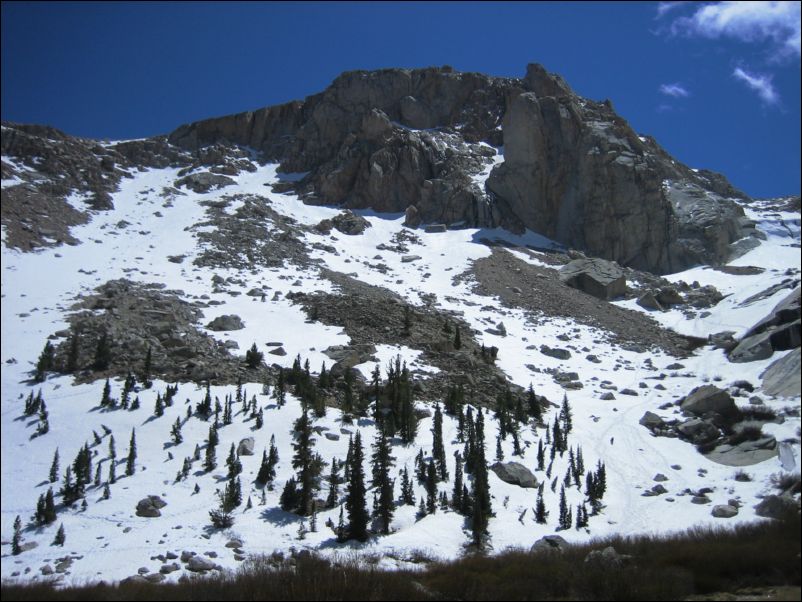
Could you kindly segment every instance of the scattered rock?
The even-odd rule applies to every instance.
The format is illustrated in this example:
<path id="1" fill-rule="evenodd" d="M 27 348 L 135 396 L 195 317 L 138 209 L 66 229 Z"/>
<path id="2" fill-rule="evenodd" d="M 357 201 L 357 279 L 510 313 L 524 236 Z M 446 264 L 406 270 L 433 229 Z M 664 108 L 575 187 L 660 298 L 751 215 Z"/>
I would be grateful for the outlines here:
<path id="1" fill-rule="evenodd" d="M 540 345 L 540 352 L 545 355 L 553 358 L 562 360 L 566 360 L 571 358 L 571 353 L 569 350 L 557 348 L 552 348 L 546 345 Z"/>
<path id="2" fill-rule="evenodd" d="M 213 561 L 198 555 L 194 555 L 186 563 L 186 568 L 191 571 L 196 572 L 203 572 L 215 569 L 217 566 Z"/>
<path id="3" fill-rule="evenodd" d="M 561 268 L 559 274 L 560 280 L 566 284 L 603 300 L 609 300 L 624 295 L 626 291 L 626 280 L 623 270 L 614 262 L 596 258 L 585 258 L 573 260 Z"/>

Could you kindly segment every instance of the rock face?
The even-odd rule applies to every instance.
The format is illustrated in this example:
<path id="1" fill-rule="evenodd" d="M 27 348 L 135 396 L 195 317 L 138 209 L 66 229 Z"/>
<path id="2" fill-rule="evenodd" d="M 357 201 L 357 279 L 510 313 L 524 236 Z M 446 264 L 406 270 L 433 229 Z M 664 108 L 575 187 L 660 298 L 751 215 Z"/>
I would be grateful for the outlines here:
<path id="1" fill-rule="evenodd" d="M 728 260 L 732 241 L 756 232 L 741 221 L 743 213 L 729 198 L 744 197 L 721 176 L 707 171 L 695 172 L 672 160 L 650 137 L 639 137 L 608 103 L 579 98 L 559 76 L 547 73 L 541 65 L 529 65 L 524 79 L 490 77 L 475 73 L 455 73 L 450 67 L 347 72 L 341 75 L 324 92 L 297 102 L 181 126 L 168 137 L 170 143 L 192 154 L 213 143 L 239 144 L 259 149 L 265 158 L 281 161 L 283 172 L 310 172 L 295 186 L 307 201 L 406 214 L 408 225 L 464 223 L 481 227 L 502 226 L 517 232 L 529 227 L 558 241 L 628 266 L 660 272 L 675 271 L 695 263 L 716 263 Z M 484 190 L 471 179 L 494 163 L 494 148 L 504 144 L 504 161 L 493 168 Z"/>
<path id="2" fill-rule="evenodd" d="M 501 463 L 497 462 L 489 467 L 501 480 L 508 483 L 517 485 L 524 488 L 536 488 L 538 484 L 536 477 L 530 470 L 520 463 L 514 462 Z"/>
<path id="3" fill-rule="evenodd" d="M 797 287 L 773 309 L 771 313 L 750 329 L 736 347 L 730 352 L 729 360 L 739 363 L 765 359 L 771 356 L 775 350 L 785 350 L 797 348 L 802 344 L 802 310 L 800 294 L 801 287 Z"/>
<path id="4" fill-rule="evenodd" d="M 799 396 L 801 391 L 800 382 L 800 376 L 801 368 L 800 364 L 801 350 L 797 348 L 782 358 L 772 363 L 761 376 L 763 389 L 768 394 L 783 397 L 792 397 Z"/>
<path id="5" fill-rule="evenodd" d="M 623 270 L 613 262 L 600 259 L 591 258 L 589 259 L 577 259 L 570 262 L 560 269 L 559 276 L 561 281 L 571 286 L 601 299 L 608 300 L 621 296 L 626 293 L 626 281 Z"/>

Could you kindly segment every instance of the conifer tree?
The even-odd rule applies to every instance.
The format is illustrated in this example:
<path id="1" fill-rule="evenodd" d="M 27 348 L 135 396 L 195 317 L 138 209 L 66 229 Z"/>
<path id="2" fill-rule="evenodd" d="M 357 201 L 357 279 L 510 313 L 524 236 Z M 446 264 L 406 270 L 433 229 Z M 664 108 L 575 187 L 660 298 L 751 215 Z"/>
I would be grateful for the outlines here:
<path id="1" fill-rule="evenodd" d="M 36 435 L 43 435 L 49 432 L 49 415 L 44 401 L 39 395 L 39 421 L 37 426 Z"/>
<path id="2" fill-rule="evenodd" d="M 334 508 L 337 505 L 339 497 L 339 485 L 340 481 L 339 472 L 339 465 L 335 456 L 331 462 L 331 469 L 328 481 L 328 493 L 326 501 L 325 508 L 330 509 Z"/>
<path id="3" fill-rule="evenodd" d="M 463 513 L 463 503 L 462 496 L 464 484 L 463 481 L 463 476 L 462 459 L 459 451 L 454 452 L 455 460 L 455 471 L 454 484 L 452 494 L 452 506 L 458 513 Z"/>
<path id="4" fill-rule="evenodd" d="M 154 410 L 154 414 L 157 418 L 163 416 L 164 412 L 164 407 L 163 400 L 161 394 L 157 392 L 157 397 L 155 403 Z"/>
<path id="5" fill-rule="evenodd" d="M 107 481 L 104 486 L 102 499 L 106 500 L 110 499 L 111 494 L 110 489 L 109 483 Z"/>
<path id="6" fill-rule="evenodd" d="M 443 423 L 443 419 L 439 404 L 436 403 L 432 429 L 433 441 L 433 456 L 437 465 L 438 474 L 441 481 L 448 481 L 448 472 L 447 468 L 445 446 L 444 448 L 442 429 Z"/>
<path id="7" fill-rule="evenodd" d="M 497 462 L 503 461 L 504 455 L 501 441 L 502 441 L 501 433 L 498 433 L 496 441 L 496 454 L 495 458 Z"/>
<path id="8" fill-rule="evenodd" d="M 44 517 L 44 521 L 46 524 L 50 524 L 56 520 L 56 511 L 55 507 L 54 496 L 52 488 L 48 488 L 48 490 L 45 496 Z"/>
<path id="9" fill-rule="evenodd" d="M 226 464 L 228 468 L 228 478 L 232 479 L 238 475 L 242 470 L 242 465 L 236 452 L 235 446 L 232 441 L 229 454 L 226 461 Z"/>
<path id="10" fill-rule="evenodd" d="M 298 496 L 298 513 L 307 516 L 311 509 L 311 504 L 317 485 L 317 480 L 322 464 L 313 450 L 315 439 L 312 435 L 312 425 L 306 410 L 304 410 L 301 417 L 295 422 L 295 439 L 293 443 L 294 454 L 292 464 L 293 468 L 297 468 Z"/>
<path id="11" fill-rule="evenodd" d="M 53 370 L 55 365 L 55 358 L 54 354 L 55 350 L 51 342 L 47 340 L 44 348 L 39 357 L 37 362 L 34 381 L 39 382 L 44 381 L 47 372 Z"/>
<path id="12" fill-rule="evenodd" d="M 259 367 L 262 363 L 264 359 L 264 354 L 258 350 L 256 343 L 254 342 L 251 347 L 246 353 L 246 361 L 247 367 L 251 369 L 255 369 Z"/>
<path id="13" fill-rule="evenodd" d="M 19 515 L 17 515 L 14 521 L 13 526 L 12 549 L 12 555 L 19 555 L 22 551 L 21 542 L 22 536 L 21 519 Z"/>
<path id="14" fill-rule="evenodd" d="M 129 453 L 127 458 L 126 467 L 126 476 L 132 476 L 135 472 L 137 453 L 136 446 L 135 429 L 132 429 L 132 432 L 129 445 Z"/>
<path id="15" fill-rule="evenodd" d="M 102 398 L 100 402 L 100 407 L 108 407 L 112 406 L 110 381 L 107 377 L 102 394 Z"/>
<path id="16" fill-rule="evenodd" d="M 79 357 L 79 334 L 76 329 L 70 339 L 70 347 L 68 353 L 66 368 L 67 372 L 72 373 L 78 369 Z"/>
<path id="17" fill-rule="evenodd" d="M 282 509 L 288 512 L 293 512 L 297 510 L 298 502 L 298 492 L 295 477 L 291 477 L 285 484 L 280 497 L 280 505 Z"/>
<path id="18" fill-rule="evenodd" d="M 65 532 L 64 527 L 62 522 L 59 528 L 53 541 L 51 545 L 56 546 L 63 546 L 66 540 Z"/>
<path id="19" fill-rule="evenodd" d="M 105 370 L 109 367 L 111 360 L 111 353 L 107 334 L 104 332 L 98 340 L 94 358 L 93 366 L 94 370 L 99 371 Z"/>
<path id="20" fill-rule="evenodd" d="M 484 432 L 484 422 L 483 413 L 480 407 L 477 413 L 476 421 L 474 426 L 475 448 L 474 455 L 472 507 L 471 526 L 473 543 L 478 546 L 482 545 L 492 511 L 487 470 L 487 465 L 485 457 Z"/>
<path id="21" fill-rule="evenodd" d="M 171 436 L 175 445 L 178 445 L 183 442 L 183 437 L 181 431 L 181 422 L 179 417 L 177 417 L 176 420 L 171 429 Z"/>
<path id="22" fill-rule="evenodd" d="M 394 464 L 395 457 L 391 453 L 390 443 L 385 432 L 379 429 L 376 441 L 374 445 L 372 475 L 373 475 L 372 486 L 376 488 L 378 494 L 377 502 L 374 506 L 374 515 L 379 521 L 381 534 L 389 534 L 389 528 L 394 512 L 394 502 L 393 489 L 394 482 L 390 477 L 390 472 Z"/>
<path id="23" fill-rule="evenodd" d="M 534 418 L 539 423 L 542 418 L 542 409 L 535 393 L 531 381 L 527 393 L 527 410 L 530 416 Z"/>
<path id="24" fill-rule="evenodd" d="M 408 470 L 406 464 L 401 471 L 401 496 L 400 500 L 402 504 L 415 506 L 415 499 L 412 481 L 409 476 Z"/>
<path id="25" fill-rule="evenodd" d="M 436 511 L 437 493 L 437 483 L 438 481 L 436 468 L 433 460 L 431 458 L 427 466 L 426 491 L 427 495 L 426 500 L 426 510 L 429 515 Z"/>
<path id="26" fill-rule="evenodd" d="M 458 350 L 461 349 L 462 345 L 461 339 L 460 328 L 458 324 L 457 324 L 456 328 L 456 332 L 454 340 L 454 348 Z"/>
<path id="27" fill-rule="evenodd" d="M 281 367 L 278 371 L 276 383 L 273 390 L 273 395 L 277 402 L 277 407 L 282 407 L 286 400 L 286 387 L 284 371 Z"/>
<path id="28" fill-rule="evenodd" d="M 543 442 L 541 438 L 538 442 L 537 463 L 537 470 L 544 470 L 545 464 L 545 455 L 544 451 Z"/>
<path id="29" fill-rule="evenodd" d="M 543 495 L 543 491 L 544 483 L 541 483 L 538 488 L 537 501 L 536 500 L 535 518 L 537 523 L 542 524 L 546 524 L 548 515 L 545 505 Z"/>
<path id="30" fill-rule="evenodd" d="M 572 413 L 568 399 L 566 394 L 564 394 L 562 405 L 559 416 L 563 426 L 562 431 L 565 436 L 566 436 L 571 432 L 572 428 Z"/>
<path id="31" fill-rule="evenodd" d="M 364 455 L 360 433 L 358 430 L 354 439 L 349 471 L 349 478 L 346 506 L 348 517 L 348 525 L 347 530 L 349 539 L 355 539 L 359 541 L 366 541 L 368 536 L 367 528 L 369 518 L 366 503 L 366 490 L 364 478 L 364 469 L 363 465 Z"/>
<path id="32" fill-rule="evenodd" d="M 572 519 L 566 499 L 564 486 L 561 487 L 559 510 L 559 523 L 558 521 L 559 530 L 566 530 L 571 528 L 572 524 Z"/>
<path id="33" fill-rule="evenodd" d="M 57 448 L 54 454 L 50 469 L 49 476 L 49 482 L 54 483 L 58 480 L 59 464 L 59 452 Z"/>
<path id="34" fill-rule="evenodd" d="M 112 460 L 109 464 L 109 472 L 108 481 L 111 485 L 116 483 L 116 460 Z"/>
<path id="35" fill-rule="evenodd" d="M 263 449 L 263 454 L 259 470 L 255 479 L 256 483 L 263 486 L 267 484 L 270 479 L 267 451 Z"/>
<path id="36" fill-rule="evenodd" d="M 149 389 L 152 385 L 151 377 L 152 367 L 152 349 L 150 345 L 149 345 L 147 350 L 143 368 L 142 381 L 144 387 Z"/>

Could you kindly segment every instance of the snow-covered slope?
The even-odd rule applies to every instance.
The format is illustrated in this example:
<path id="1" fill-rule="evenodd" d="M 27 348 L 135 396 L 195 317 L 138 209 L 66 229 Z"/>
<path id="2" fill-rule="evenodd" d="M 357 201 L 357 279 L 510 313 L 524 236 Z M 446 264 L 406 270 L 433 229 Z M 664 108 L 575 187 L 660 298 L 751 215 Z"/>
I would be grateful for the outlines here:
<path id="1" fill-rule="evenodd" d="M 241 269 L 199 266 L 192 262 L 204 251 L 197 235 L 209 229 L 206 202 L 236 195 L 258 195 L 276 212 L 308 227 L 340 214 L 339 208 L 304 205 L 295 195 L 270 192 L 279 177 L 274 164 L 232 176 L 236 184 L 214 192 L 161 195 L 176 183 L 177 169 L 133 171 L 113 196 L 114 210 L 94 213 L 90 222 L 71 231 L 83 243 L 24 253 L 2 246 L 2 578 L 43 579 L 42 568 L 71 556 L 64 582 L 124 579 L 143 567 L 157 573 L 163 563 L 153 557 L 185 551 L 216 554 L 214 562 L 231 569 L 239 563 L 226 541 L 240 538 L 246 555 L 309 548 L 328 554 L 360 552 L 379 555 L 381 564 L 405 566 L 417 556 L 456 557 L 470 541 L 469 525 L 458 513 L 443 509 L 417 520 L 417 506 L 398 506 L 389 536 L 373 536 L 366 544 L 338 544 L 326 521 L 338 521 L 339 507 L 318 512 L 316 531 L 299 538 L 299 528 L 310 521 L 278 508 L 282 484 L 292 475 L 292 424 L 301 414 L 300 402 L 291 394 L 280 409 L 263 383 L 246 382 L 243 387 L 265 412 L 261 430 L 237 408 L 232 425 L 221 427 L 217 469 L 207 474 L 196 460 L 187 480 L 175 481 L 183 462 L 208 435 L 209 423 L 193 416 L 182 426 L 183 443 L 172 445 L 169 428 L 206 394 L 202 383 L 180 382 L 174 404 L 159 418 L 153 417 L 154 400 L 171 384 L 158 380 L 138 393 L 142 408 L 134 411 L 100 409 L 103 380 L 75 385 L 71 376 L 50 375 L 43 383 L 31 383 L 31 374 L 47 337 L 68 327 L 67 314 L 73 302 L 107 281 L 122 278 L 178 290 L 183 299 L 206 301 L 198 327 L 222 341 L 235 341 L 241 353 L 255 342 L 267 354 L 267 341 L 282 342 L 286 356 L 264 356 L 288 368 L 299 353 L 316 370 L 331 359 L 322 351 L 350 341 L 342 329 L 310 320 L 288 292 L 337 292 L 321 268 L 349 274 L 358 280 L 392 290 L 413 306 L 430 305 L 459 316 L 470 325 L 478 342 L 499 348 L 496 365 L 517 385 L 534 389 L 558 405 L 566 395 L 574 412 L 570 447 L 581 447 L 588 469 L 603 461 L 608 472 L 603 511 L 585 529 L 560 531 L 568 541 L 615 533 L 662 532 L 726 520 L 711 517 L 710 505 L 691 504 L 691 493 L 708 486 L 713 505 L 738 499 L 742 506 L 730 524 L 754 520 L 757 497 L 772 491 L 771 476 L 782 471 L 777 457 L 744 468 L 752 480 L 735 480 L 737 469 L 712 462 L 680 439 L 654 436 L 637 422 L 647 409 L 670 418 L 677 409 L 670 405 L 704 382 L 726 387 L 740 379 L 758 385 L 762 371 L 777 358 L 731 365 L 722 351 L 706 346 L 682 361 L 656 349 L 644 353 L 600 342 L 603 333 L 566 318 L 544 316 L 504 305 L 499 298 L 477 296 L 469 267 L 494 252 L 482 240 L 504 240 L 508 252 L 533 264 L 545 265 L 520 249 L 551 245 L 535 233 L 515 237 L 504 231 L 463 229 L 434 232 L 415 231 L 407 254 L 385 248 L 404 231 L 403 216 L 359 212 L 371 225 L 361 235 L 303 233 L 313 264 Z M 726 329 L 742 334 L 788 293 L 786 289 L 744 308 L 740 302 L 787 277 L 786 270 L 800 270 L 798 216 L 778 216 L 797 223 L 797 230 L 775 227 L 778 218 L 753 207 L 750 215 L 767 234 L 765 242 L 733 263 L 765 267 L 759 275 L 733 276 L 702 267 L 670 277 L 713 284 L 727 296 L 703 318 L 687 319 L 678 309 L 655 315 L 660 322 L 682 333 L 703 336 Z M 511 438 L 503 442 L 504 459 L 525 463 L 542 482 L 549 518 L 546 525 L 533 520 L 537 489 L 524 489 L 489 474 L 494 510 L 488 530 L 493 550 L 529 545 L 556 529 L 560 489 L 570 454 L 556 454 L 550 477 L 535 469 L 538 442 L 546 438 L 546 428 L 532 423 L 521 431 L 522 456 L 514 456 Z M 108 470 L 109 431 L 114 435 L 119 465 L 109 499 L 102 499 L 103 487 L 88 486 L 85 507 L 60 508 L 56 522 L 43 528 L 32 525 L 37 498 L 51 487 L 48 476 L 54 452 L 58 449 L 62 473 L 86 442 L 93 451 L 93 465 Z M 218 504 L 215 490 L 225 486 L 225 457 L 231 444 L 251 435 L 257 439 L 254 456 L 242 456 L 244 497 L 252 499 L 252 509 L 237 508 L 231 530 L 212 530 L 207 512 Z M 368 417 L 345 422 L 339 409 L 332 408 L 318 420 L 315 450 L 327 461 L 345 458 L 349 435 L 359 430 L 367 447 L 375 441 L 376 426 Z M 376 362 L 383 368 L 398 354 L 423 378 L 438 372 L 417 350 L 399 343 L 377 346 L 375 359 L 357 366 L 367 378 Z M 779 441 L 791 441 L 795 462 L 799 465 L 799 399 L 774 399 L 756 391 L 773 410 L 796 406 L 797 412 L 762 428 Z M 419 450 L 430 455 L 432 417 L 421 419 L 415 444 L 393 443 L 396 467 L 412 469 Z M 263 495 L 253 482 L 272 434 L 280 453 L 275 489 Z M 37 418 L 23 416 L 24 399 L 40 389 L 49 411 L 50 432 L 34 437 Z M 453 451 L 461 451 L 455 419 L 446 415 L 443 429 L 451 479 L 454 474 Z M 146 495 L 159 495 L 167 503 L 158 519 L 135 516 L 136 503 Z M 226 313 L 241 316 L 245 329 L 222 332 L 206 330 L 204 324 Z M 23 518 L 23 544 L 38 544 L 17 556 L 10 555 L 14 518 Z M 547 370 L 578 373 L 584 388 L 566 391 Z M 485 423 L 488 461 L 494 459 L 498 423 L 488 410 Z M 131 431 L 135 428 L 138 453 L 136 474 L 123 476 Z M 578 349 L 565 361 L 543 355 L 538 349 L 543 345 Z M 212 277 L 237 279 L 238 295 L 215 291 Z M 643 496 L 659 472 L 666 476 L 667 495 Z M 567 487 L 568 503 L 575 509 L 585 497 L 576 487 Z M 224 400 L 236 387 L 211 385 L 211 396 Z M 62 522 L 67 536 L 64 548 L 49 545 Z M 254 287 L 268 291 L 267 300 L 245 294 Z M 237 196 L 223 210 L 231 215 L 243 201 Z M 421 410 L 443 399 L 416 399 Z M 123 381 L 112 381 L 112 396 L 119 398 Z M 552 425 L 559 408 L 548 408 L 545 421 Z M 507 335 L 489 333 L 502 320 Z M 426 497 L 424 487 L 416 482 L 416 500 Z M 601 394 L 615 390 L 617 399 L 601 400 Z M 175 580 L 186 572 L 183 567 L 166 577 Z M 619 303 L 640 312 L 633 300 Z M 451 481 L 439 486 L 451 496 Z M 166 259 L 184 255 L 180 264 Z"/>

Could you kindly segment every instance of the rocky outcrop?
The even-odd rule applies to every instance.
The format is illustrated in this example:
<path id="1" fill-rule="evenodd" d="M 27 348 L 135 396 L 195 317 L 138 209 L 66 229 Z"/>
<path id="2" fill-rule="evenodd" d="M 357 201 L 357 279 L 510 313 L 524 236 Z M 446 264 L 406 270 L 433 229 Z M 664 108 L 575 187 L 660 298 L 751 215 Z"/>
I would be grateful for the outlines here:
<path id="1" fill-rule="evenodd" d="M 326 90 L 305 100 L 182 126 L 169 136 L 169 142 L 193 153 L 220 141 L 259 149 L 265 158 L 281 161 L 284 172 L 310 172 L 296 186 L 307 201 L 406 214 L 408 224 L 430 223 L 502 226 L 517 232 L 529 227 L 558 241 L 621 264 L 661 272 L 674 271 L 699 262 L 713 263 L 727 261 L 732 242 L 755 231 L 742 221 L 743 212 L 728 198 L 745 198 L 721 176 L 704 170 L 693 171 L 671 159 L 651 138 L 638 136 L 607 102 L 595 102 L 578 97 L 559 76 L 547 73 L 541 65 L 529 65 L 524 79 L 490 77 L 475 73 L 455 73 L 450 67 L 347 72 L 341 75 Z M 502 143 L 505 161 L 493 169 L 484 190 L 471 178 L 486 169 Z"/>
<path id="2" fill-rule="evenodd" d="M 737 415 L 738 409 L 729 393 L 713 385 L 704 385 L 694 389 L 680 402 L 680 406 L 683 412 L 695 416 L 702 416 L 710 412 L 714 412 L 722 416 L 727 417 Z"/>
<path id="3" fill-rule="evenodd" d="M 729 359 L 733 362 L 739 363 L 765 359 L 771 356 L 775 350 L 785 350 L 797 348 L 802 344 L 802 315 L 800 297 L 800 287 L 798 286 L 770 312 L 771 313 L 750 329 L 734 349 L 730 352 Z"/>
<path id="4" fill-rule="evenodd" d="M 573 260 L 561 268 L 559 274 L 560 280 L 566 284 L 587 293 L 604 300 L 609 300 L 623 295 L 626 291 L 626 280 L 623 270 L 615 263 L 601 259 L 591 258 Z"/>
<path id="5" fill-rule="evenodd" d="M 255 443 L 255 439 L 252 437 L 247 437 L 240 441 L 237 447 L 237 455 L 242 456 L 249 456 L 254 454 Z"/>
<path id="6" fill-rule="evenodd" d="M 214 331 L 226 331 L 239 330 L 244 328 L 244 324 L 239 316 L 231 314 L 232 315 L 223 315 L 216 318 L 207 324 L 207 328 Z"/>

